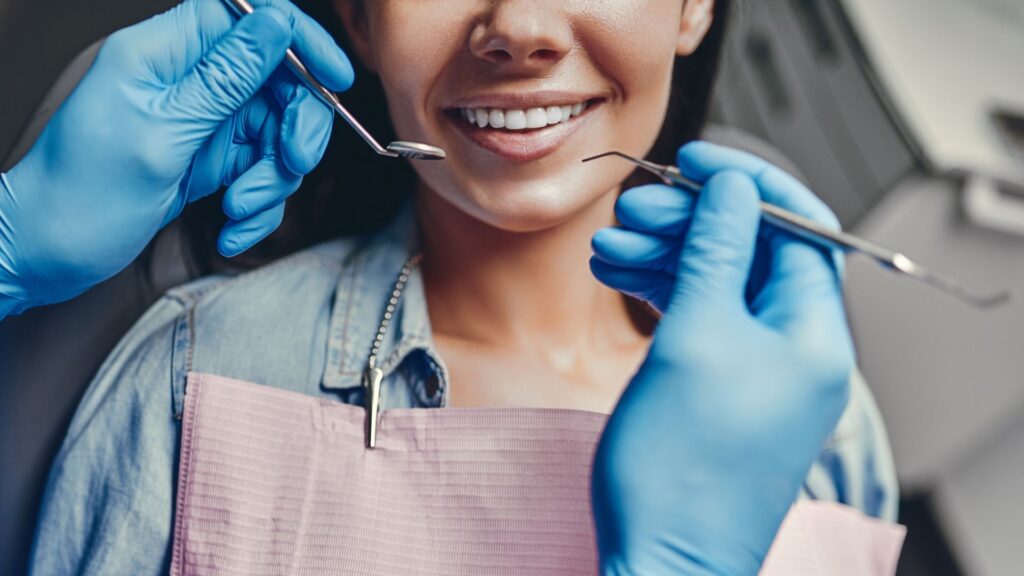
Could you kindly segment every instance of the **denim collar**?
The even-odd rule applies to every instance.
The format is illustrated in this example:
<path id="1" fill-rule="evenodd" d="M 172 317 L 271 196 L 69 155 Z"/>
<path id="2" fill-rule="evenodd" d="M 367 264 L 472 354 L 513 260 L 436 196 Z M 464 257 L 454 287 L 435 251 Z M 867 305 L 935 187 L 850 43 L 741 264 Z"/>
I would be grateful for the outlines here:
<path id="1" fill-rule="evenodd" d="M 336 290 L 328 330 L 328 351 L 323 383 L 324 388 L 337 389 L 361 386 L 372 345 L 396 280 L 403 266 L 419 249 L 418 228 L 415 216 L 414 201 L 409 199 L 394 220 L 379 232 L 370 235 L 349 256 L 342 269 Z M 417 350 L 422 350 L 438 369 L 439 383 L 447 397 L 448 373 L 434 347 L 421 271 L 416 266 L 410 276 L 397 307 L 390 327 L 382 343 L 377 362 L 387 379 L 408 355 Z"/>

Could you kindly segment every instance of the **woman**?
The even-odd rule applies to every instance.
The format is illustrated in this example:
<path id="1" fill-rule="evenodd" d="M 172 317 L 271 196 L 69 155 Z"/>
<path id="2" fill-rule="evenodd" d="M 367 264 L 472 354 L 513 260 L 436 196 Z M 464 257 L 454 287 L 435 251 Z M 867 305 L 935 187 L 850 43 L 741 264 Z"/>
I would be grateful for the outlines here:
<path id="1" fill-rule="evenodd" d="M 379 133 L 434 144 L 449 152 L 445 163 L 415 163 L 414 172 L 393 160 L 368 158 L 365 146 L 340 137 L 292 219 L 265 258 L 347 231 L 367 232 L 327 242 L 241 275 L 209 277 L 170 292 L 141 319 L 101 369 L 80 406 L 50 477 L 34 554 L 34 569 L 40 573 L 161 573 L 169 563 L 179 435 L 188 372 L 205 372 L 356 404 L 364 402 L 362 379 L 397 272 L 408 262 L 412 271 L 375 358 L 383 373 L 382 407 L 497 406 L 559 407 L 608 412 L 646 354 L 657 318 L 647 307 L 600 285 L 589 271 L 590 239 L 598 229 L 614 224 L 613 204 L 630 177 L 629 165 L 608 161 L 582 165 L 581 158 L 612 149 L 666 161 L 702 127 L 726 19 L 727 1 L 698 0 L 519 2 L 422 2 L 337 0 L 333 5 L 353 54 L 366 66 L 347 102 Z M 840 501 L 892 519 L 895 494 L 889 451 L 875 409 L 859 379 L 839 429 L 806 480 L 806 496 Z M 245 206 L 227 206 L 232 216 L 245 216 Z"/>

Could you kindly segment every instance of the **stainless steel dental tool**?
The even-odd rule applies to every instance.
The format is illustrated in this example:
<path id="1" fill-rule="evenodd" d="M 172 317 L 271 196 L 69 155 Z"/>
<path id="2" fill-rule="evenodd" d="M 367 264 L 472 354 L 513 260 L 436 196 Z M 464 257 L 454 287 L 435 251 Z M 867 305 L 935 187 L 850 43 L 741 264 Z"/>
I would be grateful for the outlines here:
<path id="1" fill-rule="evenodd" d="M 289 67 L 304 84 L 348 123 L 371 147 L 379 155 L 420 160 L 440 160 L 445 158 L 447 153 L 442 149 L 431 145 L 413 142 L 398 141 L 392 142 L 385 148 L 369 133 L 341 103 L 336 94 L 317 81 L 293 50 L 287 49 L 285 60 Z M 239 15 L 251 14 L 254 10 L 253 6 L 246 0 L 225 0 L 226 4 Z"/>
<path id="2" fill-rule="evenodd" d="M 990 294 L 978 294 L 969 290 L 954 280 L 936 274 L 912 261 L 905 255 L 882 247 L 856 236 L 827 228 L 812 220 L 768 203 L 760 202 L 763 220 L 798 237 L 826 248 L 864 254 L 889 269 L 924 282 L 978 308 L 992 308 L 1009 302 L 1017 293 L 1013 290 L 1004 290 Z M 583 162 L 611 156 L 623 158 L 660 177 L 666 184 L 674 186 L 692 194 L 700 194 L 701 185 L 682 175 L 678 168 L 642 160 L 617 151 L 613 151 L 586 158 Z"/>

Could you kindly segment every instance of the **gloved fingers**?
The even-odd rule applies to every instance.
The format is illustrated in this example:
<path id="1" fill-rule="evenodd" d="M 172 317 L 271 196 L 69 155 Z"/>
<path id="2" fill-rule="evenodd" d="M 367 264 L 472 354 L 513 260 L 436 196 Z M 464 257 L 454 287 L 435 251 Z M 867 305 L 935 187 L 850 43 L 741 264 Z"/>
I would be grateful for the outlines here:
<path id="1" fill-rule="evenodd" d="M 696 197 L 677 188 L 661 184 L 650 184 L 629 189 L 622 193 L 615 203 L 615 213 L 619 222 L 624 226 L 637 231 L 680 238 L 692 213 Z"/>
<path id="2" fill-rule="evenodd" d="M 289 21 L 279 10 L 264 8 L 244 17 L 208 51 L 190 73 L 165 93 L 164 108 L 171 117 L 195 121 L 208 128 L 209 132 L 197 130 L 196 139 L 205 139 L 217 126 L 240 110 L 261 88 L 281 61 L 292 39 Z"/>
<path id="3" fill-rule="evenodd" d="M 222 229 L 219 236 L 217 246 L 219 253 L 226 257 L 233 257 L 247 250 L 276 230 L 283 220 L 286 203 L 282 202 L 243 220 L 229 220 Z"/>
<path id="4" fill-rule="evenodd" d="M 280 115 L 276 113 L 276 103 L 261 90 L 241 110 L 219 126 L 212 136 L 207 139 L 194 157 L 187 186 L 187 202 L 193 202 L 204 197 L 233 182 L 258 162 L 265 154 L 265 142 L 261 142 L 261 134 L 271 129 L 276 129 Z"/>
<path id="5" fill-rule="evenodd" d="M 239 21 L 240 17 L 221 0 L 188 0 L 165 12 L 111 35 L 103 47 L 104 51 L 117 50 L 123 58 L 143 58 L 159 80 L 168 85 L 178 83 L 197 66 L 210 49 L 217 45 Z M 291 44 L 315 78 L 334 91 L 348 90 L 354 79 L 351 61 L 325 29 L 287 0 L 258 0 L 250 3 L 260 11 L 272 10 L 282 15 L 282 23 L 290 30 Z M 289 45 L 274 43 L 270 52 L 280 60 Z"/>
<path id="6" fill-rule="evenodd" d="M 280 159 L 279 149 L 280 145 L 281 131 L 281 113 L 275 109 L 271 109 L 259 131 L 257 136 L 261 152 L 264 158 L 273 158 Z M 281 168 L 288 169 L 282 163 Z"/>
<path id="7" fill-rule="evenodd" d="M 241 176 L 254 167 L 265 157 L 258 142 L 251 142 L 235 147 L 233 154 L 233 158 L 228 167 L 228 170 L 222 183 L 223 186 L 229 186 L 238 180 Z"/>
<path id="8" fill-rule="evenodd" d="M 234 124 L 233 143 L 237 145 L 260 140 L 270 124 L 279 125 L 281 116 L 280 109 L 273 97 L 265 90 L 261 90 L 237 112 L 237 120 Z"/>
<path id="9" fill-rule="evenodd" d="M 831 209 L 796 178 L 784 171 L 769 165 L 756 179 L 763 198 L 767 202 L 811 219 L 833 230 L 840 230 L 839 220 Z"/>
<path id="10" fill-rule="evenodd" d="M 298 81 L 294 74 L 282 66 L 271 77 L 267 86 L 280 108 L 284 111 L 282 115 L 280 148 L 282 158 L 290 170 L 297 174 L 308 174 L 321 160 L 328 144 L 333 126 L 333 111 L 306 87 Z"/>
<path id="11" fill-rule="evenodd" d="M 751 303 L 751 312 L 764 323 L 777 329 L 800 341 L 811 342 L 829 333 L 828 327 L 845 324 L 841 277 L 824 250 L 792 237 L 780 233 L 769 240 L 771 255 L 767 274 L 762 287 Z"/>
<path id="12" fill-rule="evenodd" d="M 244 174 L 265 160 L 264 164 L 259 167 L 259 171 L 266 171 L 268 175 L 283 169 L 274 162 L 279 156 L 279 147 L 281 124 L 281 114 L 271 96 L 267 95 L 266 91 L 261 91 L 239 114 L 240 118 L 236 123 L 232 150 L 228 159 L 228 170 L 222 185 L 230 186 Z M 251 206 L 251 213 L 259 212 L 278 201 L 278 199 Z M 236 214 L 232 216 L 241 219 L 242 215 Z"/>
<path id="13" fill-rule="evenodd" d="M 695 206 L 691 222 L 680 253 L 676 283 L 668 314 L 679 308 L 682 315 L 705 311 L 711 303 L 746 305 L 745 290 L 755 252 L 760 216 L 758 189 L 752 178 L 742 172 L 727 170 L 716 173 L 708 180 Z"/>
<path id="14" fill-rule="evenodd" d="M 315 20 L 303 12 L 288 0 L 251 0 L 251 4 L 258 10 L 261 6 L 274 8 L 282 13 L 288 18 L 293 35 L 293 48 L 315 78 L 328 89 L 337 92 L 344 91 L 350 88 L 354 81 L 354 72 L 351 62 L 330 34 Z"/>
<path id="15" fill-rule="evenodd" d="M 754 301 L 751 310 L 759 323 L 782 334 L 791 347 L 799 353 L 801 369 L 815 376 L 810 380 L 816 384 L 804 391 L 810 395 L 846 393 L 850 374 L 855 365 L 855 352 L 847 321 L 840 280 L 837 273 L 812 247 L 793 239 L 779 235 L 772 239 L 773 269 L 767 282 Z M 791 266 L 791 273 L 781 274 L 776 270 Z"/>
<path id="16" fill-rule="evenodd" d="M 206 52 L 220 40 L 235 24 L 236 20 L 220 0 L 188 0 L 167 11 L 134 25 L 114 32 L 103 45 L 101 54 L 114 52 L 121 59 L 130 58 L 145 62 L 158 81 L 163 84 L 172 85 L 181 81 L 200 61 Z"/>
<path id="17" fill-rule="evenodd" d="M 677 154 L 679 168 L 685 176 L 698 182 L 704 182 L 713 175 L 723 170 L 734 170 L 744 173 L 755 180 L 761 191 L 762 200 L 837 229 L 839 224 L 831 210 L 796 178 L 762 159 L 749 153 L 701 141 L 696 141 L 684 145 Z"/>
<path id="18" fill-rule="evenodd" d="M 291 173 L 278 158 L 271 156 L 261 159 L 228 187 L 222 202 L 222 209 L 228 218 L 234 220 L 244 220 L 281 202 L 296 191 L 301 183 L 302 176 Z"/>
<path id="19" fill-rule="evenodd" d="M 169 11 L 111 35 L 115 44 L 123 44 L 126 56 L 146 58 L 157 77 L 166 84 L 176 84 L 199 63 L 207 52 L 219 43 L 241 18 L 221 0 L 188 0 Z M 287 0 L 255 0 L 251 2 L 257 12 L 274 11 L 283 17 L 282 22 L 289 30 L 292 37 L 289 43 L 311 72 L 322 84 L 334 91 L 346 91 L 355 80 L 351 62 L 329 33 L 314 20 Z M 279 61 L 287 44 L 279 47 Z"/>
<path id="20" fill-rule="evenodd" d="M 299 85 L 293 91 L 294 97 L 288 102 L 283 111 L 280 132 L 280 153 L 285 164 L 293 173 L 305 175 L 312 171 L 322 159 L 329 142 L 334 120 L 333 112 L 304 86 Z"/>
<path id="21" fill-rule="evenodd" d="M 225 173 L 225 162 L 232 158 L 232 149 L 237 147 L 234 143 L 235 137 L 237 117 L 233 117 L 219 126 L 211 136 L 207 138 L 193 158 L 184 187 L 184 197 L 186 202 L 190 203 L 205 197 L 221 188 L 226 178 Z"/>
<path id="22" fill-rule="evenodd" d="M 763 226 L 762 233 L 770 252 L 766 273 L 759 283 L 759 293 L 751 295 L 751 310 L 766 323 L 779 327 L 790 326 L 791 316 L 800 306 L 806 312 L 809 301 L 798 296 L 801 291 L 813 294 L 829 293 L 840 283 L 843 261 L 841 253 L 820 248 L 771 226 Z M 839 223 L 833 212 L 797 179 L 753 155 L 704 142 L 693 142 L 683 147 L 678 154 L 680 169 L 689 177 L 699 180 L 722 169 L 738 169 L 754 178 L 763 200 L 791 212 L 807 217 L 833 229 L 839 229 Z"/>
<path id="23" fill-rule="evenodd" d="M 591 243 L 596 257 L 602 261 L 620 267 L 630 269 L 660 271 L 674 276 L 682 243 L 681 238 L 646 234 L 619 227 L 610 227 L 599 230 L 593 237 Z"/>
<path id="24" fill-rule="evenodd" d="M 262 157 L 230 184 L 222 202 L 223 209 L 229 220 L 222 230 L 218 242 L 218 250 L 223 256 L 231 257 L 247 250 L 273 232 L 281 223 L 285 209 L 284 200 L 299 188 L 303 177 L 289 171 L 273 152 L 278 131 L 275 115 L 271 114 L 260 135 L 261 139 L 243 148 L 255 151 L 258 145 Z"/>
<path id="25" fill-rule="evenodd" d="M 772 168 L 763 172 L 757 180 L 763 198 L 770 203 L 791 212 L 807 217 L 832 230 L 840 230 L 841 226 L 837 217 L 823 202 L 792 176 L 778 169 Z M 829 264 L 842 276 L 844 261 L 841 251 L 816 248 L 810 244 L 806 244 L 813 249 L 804 253 L 816 255 L 828 259 Z M 792 235 L 773 226 L 767 226 L 763 228 L 769 237 L 780 235 L 789 240 L 793 240 Z"/>
<path id="26" fill-rule="evenodd" d="M 593 274 L 600 282 L 613 289 L 650 304 L 661 313 L 665 311 L 675 283 L 675 276 L 665 272 L 624 268 L 606 262 L 594 256 L 590 261 L 590 267 Z"/>

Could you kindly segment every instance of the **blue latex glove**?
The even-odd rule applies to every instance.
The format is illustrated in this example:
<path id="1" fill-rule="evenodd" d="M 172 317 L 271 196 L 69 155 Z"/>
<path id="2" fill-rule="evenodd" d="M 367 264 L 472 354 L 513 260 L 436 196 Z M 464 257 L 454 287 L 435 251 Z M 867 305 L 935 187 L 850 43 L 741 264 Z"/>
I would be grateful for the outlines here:
<path id="1" fill-rule="evenodd" d="M 333 125 L 333 114 L 280 63 L 291 44 L 315 74 L 329 89 L 346 90 L 354 80 L 350 62 L 326 31 L 286 0 L 255 0 L 256 12 L 239 20 L 220 0 L 188 0 L 173 10 L 116 33 L 106 41 L 89 73 L 57 112 L 28 155 L 7 174 L 0 186 L 0 314 L 69 299 L 120 271 L 133 260 L 161 228 L 180 214 L 186 204 L 228 185 L 222 208 L 229 219 L 218 240 L 218 249 L 228 257 L 245 250 L 274 230 L 283 218 L 284 201 L 322 157 Z"/>
<path id="2" fill-rule="evenodd" d="M 594 238 L 593 273 L 607 285 L 642 298 L 664 312 L 646 361 L 626 389 L 605 430 L 594 462 L 593 501 L 602 569 L 606 574 L 756 574 L 790 505 L 846 405 L 854 354 L 844 314 L 838 257 L 767 226 L 759 227 L 758 198 L 835 227 L 834 215 L 797 180 L 751 155 L 705 143 L 684 146 L 677 157 L 683 174 L 706 185 L 698 200 L 667 186 L 646 186 L 625 191 L 616 205 L 621 227 L 601 230 Z"/>

